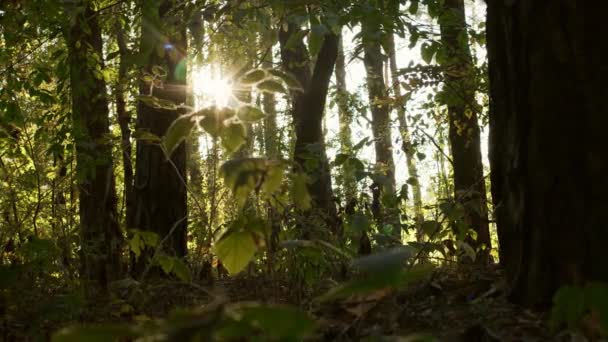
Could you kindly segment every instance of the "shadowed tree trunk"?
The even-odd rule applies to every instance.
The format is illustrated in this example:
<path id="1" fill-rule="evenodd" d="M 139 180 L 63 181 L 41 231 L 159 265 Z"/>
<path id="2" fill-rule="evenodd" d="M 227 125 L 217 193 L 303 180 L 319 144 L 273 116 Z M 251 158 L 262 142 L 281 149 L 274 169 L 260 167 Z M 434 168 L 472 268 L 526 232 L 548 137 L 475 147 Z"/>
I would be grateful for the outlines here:
<path id="1" fill-rule="evenodd" d="M 411 141 L 410 129 L 407 120 L 405 107 L 407 100 L 403 100 L 403 102 L 398 102 L 395 107 L 398 119 L 400 132 L 402 140 L 402 149 L 406 157 L 409 179 L 408 183 L 412 189 L 415 219 L 418 228 L 417 235 L 418 241 L 422 241 L 424 234 L 420 228 L 424 218 L 422 208 L 422 203 L 421 190 L 415 156 L 415 149 Z M 398 69 L 396 55 L 394 36 L 390 33 L 387 38 L 388 46 L 388 52 L 392 86 L 395 97 L 400 101 L 402 97 L 401 88 L 398 76 Z"/>
<path id="2" fill-rule="evenodd" d="M 605 32 L 605 14 L 608 7 L 604 2 L 545 1 L 529 0 L 513 2 L 488 1 L 487 33 L 490 81 L 490 159 L 492 170 L 492 195 L 495 203 L 501 262 L 505 268 L 513 301 L 529 305 L 549 304 L 556 289 L 565 284 L 583 284 L 590 281 L 608 281 L 608 269 L 603 262 L 608 241 L 605 216 L 608 211 L 608 156 L 606 152 L 605 133 L 608 122 L 608 88 L 605 83 L 608 78 L 608 51 L 605 39 L 597 39 L 599 32 Z"/>
<path id="3" fill-rule="evenodd" d="M 186 151 L 184 142 L 175 150 L 168 161 L 162 150 L 156 145 L 140 139 L 137 143 L 136 158 L 136 170 L 134 186 L 135 207 L 133 228 L 157 233 L 162 239 L 168 236 L 163 249 L 168 254 L 181 257 L 186 255 L 187 212 L 186 175 Z M 172 7 L 172 1 L 164 0 L 153 6 L 145 7 L 142 18 L 142 30 L 140 50 L 141 56 L 146 59 L 145 71 L 152 73 L 155 66 L 161 66 L 166 74 L 161 88 L 154 87 L 152 95 L 158 98 L 168 100 L 178 105 L 186 102 L 186 66 L 185 61 L 187 46 L 185 28 L 179 25 L 175 16 L 179 15 L 181 9 Z M 147 131 L 158 136 L 164 135 L 169 126 L 182 113 L 179 111 L 153 108 L 140 101 L 138 105 L 137 129 Z M 148 94 L 150 90 L 150 83 L 142 81 L 140 88 L 141 94 Z M 140 258 L 135 265 L 135 273 L 139 273 L 145 264 L 145 258 Z"/>
<path id="4" fill-rule="evenodd" d="M 372 127 L 376 157 L 376 173 L 382 177 L 379 181 L 375 181 L 375 185 L 381 191 L 377 192 L 381 198 L 376 199 L 380 205 L 377 219 L 380 225 L 392 224 L 392 235 L 396 242 L 401 243 L 401 228 L 397 206 L 395 178 L 395 168 L 393 158 L 390 115 L 390 108 L 386 102 L 388 94 L 383 74 L 383 57 L 381 51 L 381 45 L 378 36 L 380 32 L 380 23 L 374 18 L 366 18 L 362 23 L 362 38 L 364 57 L 364 63 L 367 75 L 366 79 L 370 108 L 372 116 Z"/>
<path id="5" fill-rule="evenodd" d="M 109 281 L 120 276 L 120 252 L 122 237 L 117 220 L 115 187 L 109 131 L 109 119 L 108 102 L 106 96 L 106 85 L 99 71 L 103 69 L 102 60 L 102 45 L 101 32 L 95 13 L 88 3 L 80 2 L 66 6 L 66 11 L 74 16 L 69 20 L 70 26 L 66 32 L 69 59 L 72 108 L 73 132 L 76 148 L 76 156 L 78 177 L 81 250 L 81 280 L 83 284 L 86 298 L 93 303 L 98 297 L 107 295 Z"/>
<path id="6" fill-rule="evenodd" d="M 491 245 L 487 209 L 487 199 L 480 146 L 480 132 L 477 113 L 479 109 L 475 99 L 476 80 L 473 71 L 473 65 L 466 27 L 464 0 L 445 0 L 442 14 L 438 17 L 441 33 L 441 40 L 447 56 L 446 60 L 442 64 L 445 79 L 443 93 L 444 101 L 448 108 L 449 136 L 453 164 L 455 199 L 464 205 L 464 224 L 476 232 L 477 238 L 466 237 L 465 241 L 477 251 L 477 262 L 482 263 L 488 262 Z M 457 232 L 463 234 L 467 232 Z"/>
<path id="7" fill-rule="evenodd" d="M 320 210 L 328 227 L 336 232 L 338 225 L 336 208 L 333 199 L 330 171 L 326 153 L 322 126 L 324 110 L 330 80 L 336 59 L 338 47 L 338 37 L 332 33 L 326 35 L 324 41 L 316 59 L 313 72 L 311 72 L 311 61 L 306 47 L 301 39 L 297 40 L 293 46 L 288 47 L 287 43 L 291 36 L 297 34 L 301 29 L 295 25 L 290 23 L 287 30 L 280 29 L 279 38 L 281 45 L 281 54 L 283 67 L 297 78 L 304 88 L 304 92 L 296 92 L 293 96 L 292 116 L 294 122 L 296 139 L 295 143 L 294 160 L 309 177 L 312 182 L 307 186 L 312 199 L 314 210 Z M 317 162 L 314 167 L 306 166 L 306 162 L 312 155 Z"/>

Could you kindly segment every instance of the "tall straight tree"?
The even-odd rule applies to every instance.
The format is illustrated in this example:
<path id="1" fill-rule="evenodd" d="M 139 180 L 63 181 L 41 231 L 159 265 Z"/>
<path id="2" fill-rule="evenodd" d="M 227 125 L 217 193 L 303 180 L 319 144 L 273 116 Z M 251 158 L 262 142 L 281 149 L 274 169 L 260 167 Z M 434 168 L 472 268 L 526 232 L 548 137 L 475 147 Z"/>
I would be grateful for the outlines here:
<path id="1" fill-rule="evenodd" d="M 492 171 L 492 194 L 496 207 L 496 217 L 500 247 L 500 259 L 505 268 L 513 301 L 529 305 L 549 304 L 556 289 L 565 284 L 582 284 L 592 281 L 608 281 L 608 269 L 603 262 L 608 241 L 605 216 L 608 211 L 608 154 L 605 147 L 605 131 L 608 126 L 608 88 L 605 83 L 608 78 L 608 45 L 605 39 L 597 39 L 598 33 L 605 32 L 605 15 L 608 5 L 604 2 L 589 2 L 528 0 L 514 2 L 488 1 L 487 32 L 490 84 L 490 159 Z"/>
<path id="2" fill-rule="evenodd" d="M 312 182 L 307 186 L 313 202 L 313 208 L 321 211 L 326 218 L 325 222 L 333 229 L 337 229 L 337 215 L 332 192 L 330 169 L 326 154 L 322 124 L 325 105 L 330 80 L 336 60 L 338 49 L 338 37 L 333 33 L 326 34 L 317 56 L 313 69 L 308 50 L 302 39 L 301 28 L 293 23 L 288 23 L 285 29 L 279 30 L 279 39 L 281 47 L 281 55 L 283 67 L 297 78 L 303 87 L 303 91 L 297 92 L 293 95 L 292 115 L 295 127 L 296 139 L 295 143 L 294 160 L 307 174 Z M 306 164 L 313 154 L 316 163 L 313 168 Z"/>
<path id="3" fill-rule="evenodd" d="M 349 94 L 346 85 L 346 70 L 345 55 L 342 35 L 340 35 L 338 43 L 338 51 L 335 68 L 336 90 L 336 101 L 338 105 L 339 117 L 339 140 L 341 153 L 348 154 L 353 152 L 351 125 L 352 121 L 352 115 L 348 103 Z M 356 198 L 357 192 L 356 180 L 353 172 L 344 166 L 341 177 L 342 183 L 342 189 L 344 196 L 344 200 L 347 206 L 352 204 L 352 201 Z"/>
<path id="4" fill-rule="evenodd" d="M 468 38 L 465 15 L 464 0 L 445 0 L 439 19 L 441 34 L 441 42 L 447 56 L 441 67 L 445 70 L 444 79 L 443 99 L 448 108 L 449 132 L 449 138 L 453 163 L 454 187 L 456 200 L 464 204 L 464 223 L 476 232 L 477 239 L 467 237 L 466 241 L 478 251 L 477 260 L 481 263 L 487 262 L 491 245 L 487 209 L 487 199 L 480 145 L 480 131 L 478 121 L 478 107 L 475 97 L 476 82 L 473 70 L 473 63 Z"/>
<path id="5" fill-rule="evenodd" d="M 415 220 L 419 228 L 417 236 L 418 240 L 422 240 L 423 233 L 420 228 L 424 218 L 422 207 L 422 201 L 421 190 L 415 156 L 415 148 L 411 140 L 411 135 L 405 108 L 407 95 L 402 95 L 398 74 L 398 69 L 394 36 L 391 32 L 387 36 L 387 52 L 389 59 L 389 63 L 393 93 L 397 101 L 395 107 L 397 115 L 402 142 L 402 149 L 405 154 L 409 178 L 408 183 L 412 188 Z"/>
<path id="6" fill-rule="evenodd" d="M 88 1 L 80 1 L 66 6 L 66 13 L 70 16 L 69 27 L 65 30 L 68 49 L 72 108 L 73 133 L 76 147 L 76 158 L 78 175 L 81 248 L 81 278 L 87 299 L 92 300 L 106 294 L 108 282 L 120 275 L 119 261 L 122 238 L 117 219 L 116 204 L 117 200 L 114 181 L 113 164 L 109 133 L 109 115 L 106 85 L 100 72 L 103 68 L 101 32 L 96 14 Z"/>
<path id="7" fill-rule="evenodd" d="M 133 224 L 133 228 L 157 233 L 161 238 L 167 238 L 164 246 L 165 252 L 177 256 L 184 256 L 186 252 L 187 207 L 186 186 L 186 151 L 184 142 L 172 153 L 169 161 L 158 145 L 138 139 L 136 153 L 136 170 L 134 186 L 134 200 L 135 204 Z M 142 8 L 142 29 L 140 47 L 140 56 L 144 61 L 144 70 L 150 75 L 160 76 L 161 87 L 150 84 L 149 79 L 143 78 L 140 87 L 141 94 L 149 94 L 152 89 L 152 95 L 160 99 L 167 100 L 177 105 L 185 103 L 187 98 L 186 85 L 186 67 L 185 60 L 187 48 L 185 25 L 180 25 L 179 16 L 182 8 L 173 7 L 173 0 L 160 0 Z M 180 115 L 180 111 L 155 108 L 140 101 L 138 104 L 136 128 L 160 136 L 164 135 L 171 123 Z M 141 271 L 144 260 L 135 265 L 135 272 Z"/>
<path id="8" fill-rule="evenodd" d="M 401 240 L 401 228 L 397 206 L 396 195 L 395 169 L 393 157 L 390 114 L 390 108 L 386 101 L 388 94 L 383 72 L 383 56 L 381 50 L 381 14 L 374 9 L 372 13 L 362 20 L 362 30 L 361 34 L 364 54 L 364 63 L 367 75 L 366 80 L 370 109 L 372 116 L 372 127 L 376 157 L 376 172 L 381 176 L 378 181 L 374 182 L 380 191 L 375 193 L 381 197 L 374 200 L 383 203 L 377 215 L 379 223 L 392 225 L 392 235 L 400 244 Z"/>

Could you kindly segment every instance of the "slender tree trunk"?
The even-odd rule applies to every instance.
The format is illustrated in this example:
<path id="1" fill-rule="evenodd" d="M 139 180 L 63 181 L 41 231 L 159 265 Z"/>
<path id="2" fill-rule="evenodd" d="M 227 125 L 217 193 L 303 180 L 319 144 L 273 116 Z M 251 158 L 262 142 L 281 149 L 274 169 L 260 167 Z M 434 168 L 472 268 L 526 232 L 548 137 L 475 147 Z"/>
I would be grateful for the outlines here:
<path id="1" fill-rule="evenodd" d="M 605 39 L 597 39 L 600 32 L 605 32 L 605 15 L 608 5 L 603 2 L 544 1 L 531 0 L 514 2 L 488 1 L 487 30 L 490 85 L 490 159 L 492 170 L 492 188 L 500 246 L 500 259 L 505 269 L 513 301 L 530 305 L 549 304 L 556 289 L 565 284 L 584 284 L 591 281 L 608 281 L 608 269 L 603 262 L 608 241 L 605 216 L 608 211 L 608 156 L 606 152 L 605 133 L 608 122 L 608 88 L 605 83 L 608 78 L 608 47 Z"/>
<path id="2" fill-rule="evenodd" d="M 159 146 L 140 139 L 137 143 L 136 158 L 134 227 L 141 230 L 155 232 L 163 239 L 167 237 L 164 247 L 165 253 L 181 257 L 186 255 L 187 213 L 186 170 L 186 149 L 183 143 L 176 149 L 168 160 Z M 142 18 L 142 31 L 140 52 L 147 60 L 145 70 L 151 74 L 154 66 L 162 66 L 167 73 L 162 88 L 154 87 L 152 96 L 171 101 L 176 104 L 185 103 L 187 98 L 186 88 L 185 59 L 187 52 L 185 29 L 174 23 L 173 29 L 166 23 L 175 22 L 180 9 L 172 6 L 172 1 L 164 0 L 157 7 L 151 6 L 145 8 Z M 170 125 L 182 113 L 178 111 L 153 108 L 140 101 L 138 105 L 137 129 L 146 130 L 158 136 L 163 136 Z M 147 260 L 141 258 L 135 265 L 135 272 L 139 274 Z M 149 94 L 150 84 L 142 81 L 140 88 L 141 94 Z M 164 41 L 165 36 L 168 41 Z"/>
<path id="3" fill-rule="evenodd" d="M 487 199 L 480 146 L 480 132 L 477 113 L 479 109 L 475 99 L 476 80 L 473 71 L 473 65 L 466 27 L 464 0 L 445 0 L 442 14 L 439 19 L 442 43 L 447 55 L 447 59 L 443 65 L 445 81 L 444 92 L 445 103 L 448 107 L 449 135 L 453 164 L 455 195 L 457 201 L 463 203 L 465 209 L 464 218 L 465 224 L 476 232 L 477 238 L 473 239 L 469 237 L 465 239 L 477 252 L 477 261 L 481 263 L 488 262 L 491 245 L 487 209 Z"/>
<path id="4" fill-rule="evenodd" d="M 362 21 L 362 36 L 364 56 L 364 63 L 367 74 L 366 80 L 371 114 L 372 114 L 372 127 L 376 157 L 376 172 L 383 178 L 374 184 L 380 191 L 378 201 L 382 203 L 379 207 L 379 224 L 383 225 L 388 224 L 392 225 L 392 234 L 397 242 L 401 243 L 401 228 L 397 206 L 396 194 L 395 169 L 393 157 L 391 132 L 390 111 L 388 104 L 377 103 L 378 100 L 386 100 L 388 95 L 383 73 L 383 59 L 380 41 L 376 36 L 380 31 L 380 23 L 371 19 Z"/>
<path id="5" fill-rule="evenodd" d="M 72 106 L 73 131 L 76 147 L 76 156 L 79 185 L 81 253 L 81 278 L 87 298 L 92 301 L 107 294 L 108 281 L 120 276 L 120 251 L 122 238 L 117 219 L 116 198 L 111 148 L 109 137 L 109 116 L 105 82 L 98 71 L 103 69 L 102 60 L 102 44 L 101 31 L 95 13 L 88 3 L 76 3 L 85 9 L 70 20 L 70 26 L 66 32 L 69 58 Z M 73 8 L 66 7 L 68 13 L 73 13 Z"/>
<path id="6" fill-rule="evenodd" d="M 397 103 L 395 107 L 399 123 L 400 132 L 402 140 L 402 149 L 406 157 L 407 169 L 408 167 L 409 180 L 408 184 L 410 184 L 412 189 L 414 209 L 415 219 L 418 229 L 417 234 L 417 238 L 420 242 L 423 238 L 423 233 L 420 226 L 424 220 L 422 208 L 422 203 L 421 190 L 416 162 L 415 149 L 411 141 L 410 129 L 407 120 L 404 101 L 403 103 Z M 388 37 L 388 45 L 389 49 L 388 53 L 389 59 L 390 71 L 392 79 L 392 88 L 394 92 L 395 98 L 400 99 L 402 98 L 401 88 L 398 76 L 398 71 L 394 37 L 391 33 Z"/>
<path id="7" fill-rule="evenodd" d="M 326 154 L 322 125 L 325 104 L 330 80 L 337 55 L 338 45 L 338 37 L 333 34 L 326 35 L 312 72 L 310 58 L 307 50 L 302 40 L 298 40 L 292 48 L 285 45 L 291 36 L 299 32 L 300 28 L 293 24 L 288 24 L 288 30 L 280 30 L 279 34 L 282 62 L 285 69 L 295 75 L 304 88 L 304 92 L 299 92 L 294 95 L 292 113 L 295 129 L 296 139 L 295 143 L 294 160 L 307 174 L 311 180 L 308 189 L 313 201 L 313 208 L 321 211 L 329 228 L 337 232 L 337 214 L 332 191 L 330 170 Z M 316 166 L 310 167 L 306 165 L 312 154 L 317 161 Z"/>
<path id="8" fill-rule="evenodd" d="M 346 85 L 346 75 L 345 56 L 343 44 L 343 39 L 341 34 L 338 43 L 338 52 L 336 61 L 335 72 L 337 95 L 336 101 L 337 101 L 339 113 L 339 140 L 341 153 L 348 154 L 352 154 L 352 134 L 351 130 L 352 116 L 348 101 L 349 94 Z M 344 201 L 347 206 L 353 204 L 357 194 L 357 187 L 354 172 L 344 165 L 341 176 L 341 185 L 344 196 Z"/>
<path id="9" fill-rule="evenodd" d="M 131 113 L 126 109 L 125 90 L 124 84 L 128 82 L 127 75 L 127 57 L 128 52 L 125 32 L 118 18 L 115 22 L 115 31 L 120 57 L 118 75 L 118 80 L 115 86 L 115 95 L 117 119 L 120 129 L 121 137 L 122 162 L 123 166 L 125 214 L 126 220 L 126 227 L 131 229 L 133 222 L 133 209 L 134 205 L 133 190 L 133 179 L 132 150 L 130 125 L 131 119 Z"/>
<path id="10" fill-rule="evenodd" d="M 274 94 L 270 93 L 262 93 L 262 107 L 267 116 L 265 118 L 263 123 L 264 127 L 264 145 L 266 157 L 270 159 L 281 159 L 282 157 L 279 148 L 279 144 L 277 124 L 277 119 L 276 100 Z M 269 244 L 268 249 L 270 262 L 269 267 L 272 267 L 273 257 L 279 246 L 279 236 L 281 228 L 279 213 L 273 206 L 269 206 L 267 212 L 271 227 L 271 232 L 269 238 Z M 272 68 L 273 64 L 273 57 L 271 51 L 262 63 L 265 68 Z"/>

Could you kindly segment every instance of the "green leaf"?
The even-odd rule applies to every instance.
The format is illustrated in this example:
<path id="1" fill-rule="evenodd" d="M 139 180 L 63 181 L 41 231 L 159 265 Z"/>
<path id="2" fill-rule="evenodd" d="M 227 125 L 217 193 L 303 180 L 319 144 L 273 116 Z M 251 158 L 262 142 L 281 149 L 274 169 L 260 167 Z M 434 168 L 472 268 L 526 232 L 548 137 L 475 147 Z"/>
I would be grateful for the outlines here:
<path id="1" fill-rule="evenodd" d="M 425 159 L 426 158 L 426 154 L 425 154 L 421 152 L 417 152 L 416 155 L 418 159 L 419 160 L 421 161 Z"/>
<path id="2" fill-rule="evenodd" d="M 340 153 L 336 155 L 335 160 L 334 162 L 336 166 L 340 166 L 341 165 L 346 161 L 347 161 L 350 156 L 349 154 L 341 153 Z"/>
<path id="3" fill-rule="evenodd" d="M 160 265 L 164 273 L 168 275 L 171 273 L 174 267 L 174 259 L 175 258 L 164 255 L 158 255 L 156 258 L 157 263 Z"/>
<path id="4" fill-rule="evenodd" d="M 585 298 L 583 288 L 576 286 L 562 286 L 556 293 L 553 298 L 554 305 L 552 309 L 551 316 L 552 323 L 556 328 L 559 323 L 567 323 L 570 327 L 574 327 L 581 319 L 585 311 Z"/>
<path id="5" fill-rule="evenodd" d="M 608 284 L 596 282 L 592 282 L 586 286 L 585 291 L 585 295 L 586 307 L 590 309 L 594 309 L 598 313 L 599 317 L 600 324 L 605 332 L 608 332 Z"/>
<path id="6" fill-rule="evenodd" d="M 301 83 L 298 81 L 296 77 L 291 74 L 278 70 L 274 69 L 271 69 L 267 71 L 272 75 L 279 78 L 292 90 L 299 91 L 303 91 L 303 87 Z"/>
<path id="7" fill-rule="evenodd" d="M 237 112 L 237 117 L 241 120 L 245 122 L 255 122 L 265 117 L 266 115 L 265 113 L 258 108 L 254 106 L 249 105 L 245 105 L 240 107 Z"/>
<path id="8" fill-rule="evenodd" d="M 271 195 L 277 191 L 278 191 L 282 183 L 284 173 L 285 169 L 285 163 L 278 161 L 267 161 L 266 173 L 264 178 L 264 182 L 262 185 L 262 189 L 266 194 Z"/>
<path id="9" fill-rule="evenodd" d="M 156 103 L 160 109 L 171 110 L 177 110 L 178 107 L 177 106 L 173 101 L 166 99 L 162 99 L 158 98 Z"/>
<path id="10" fill-rule="evenodd" d="M 162 142 L 162 139 L 156 135 L 146 130 L 142 129 L 139 129 L 135 132 L 134 132 L 133 136 L 135 139 L 145 141 L 151 143 L 158 143 Z"/>
<path id="11" fill-rule="evenodd" d="M 133 338 L 138 337 L 138 334 L 131 328 L 128 325 L 116 324 L 114 325 L 86 326 L 75 326 L 62 329 L 51 338 L 51 342 L 79 342 L 83 341 L 92 342 L 102 342 L 115 341 L 121 338 L 125 338 L 129 337 Z"/>
<path id="12" fill-rule="evenodd" d="M 250 233 L 243 231 L 237 231 L 233 232 L 227 232 L 216 244 L 214 248 L 216 254 L 226 268 L 231 274 L 235 274 L 243 270 L 253 257 L 257 249 L 257 247 Z"/>
<path id="13" fill-rule="evenodd" d="M 325 39 L 325 36 L 329 31 L 325 25 L 321 24 L 312 24 L 311 27 L 311 31 L 308 38 L 309 51 L 311 56 L 317 56 Z"/>
<path id="14" fill-rule="evenodd" d="M 145 246 L 139 234 L 135 234 L 132 238 L 128 240 L 129 247 L 131 251 L 135 254 L 136 258 L 139 258 L 144 247 Z"/>
<path id="15" fill-rule="evenodd" d="M 191 131 L 195 124 L 195 122 L 190 115 L 184 115 L 177 118 L 171 125 L 167 130 L 165 134 L 162 139 L 162 146 L 166 156 L 168 160 L 172 154 L 179 145 L 183 141 L 188 137 Z"/>
<path id="16" fill-rule="evenodd" d="M 177 258 L 174 258 L 173 263 L 172 273 L 176 275 L 180 280 L 186 282 L 190 282 L 191 280 L 191 275 L 190 270 L 186 263 L 181 259 Z"/>
<path id="17" fill-rule="evenodd" d="M 247 132 L 246 127 L 241 123 L 233 122 L 223 129 L 221 136 L 221 142 L 223 146 L 227 153 L 232 153 L 236 151 L 246 142 Z"/>
<path id="18" fill-rule="evenodd" d="M 419 4 L 418 0 L 412 0 L 408 9 L 408 12 L 412 15 L 416 15 L 418 11 Z"/>
<path id="19" fill-rule="evenodd" d="M 263 80 L 265 77 L 266 79 L 266 74 L 265 70 L 261 69 L 253 69 L 248 72 L 239 79 L 239 82 L 246 85 L 256 83 Z"/>
<path id="20" fill-rule="evenodd" d="M 422 222 L 421 227 L 422 230 L 429 238 L 433 236 L 438 233 L 441 228 L 441 224 L 437 221 L 431 220 L 427 221 Z"/>
<path id="21" fill-rule="evenodd" d="M 316 324 L 312 318 L 300 309 L 286 306 L 270 306 L 255 304 L 249 304 L 236 311 L 243 321 L 262 330 L 266 338 L 276 341 L 297 341 L 302 340 L 313 332 Z"/>
<path id="22" fill-rule="evenodd" d="M 307 210 L 311 208 L 311 198 L 307 188 L 308 178 L 304 173 L 299 172 L 293 175 L 292 184 L 292 194 L 294 203 L 298 208 L 303 210 Z"/>
<path id="23" fill-rule="evenodd" d="M 425 43 L 422 44 L 421 49 L 421 56 L 424 61 L 428 64 L 430 64 L 431 63 L 436 51 L 436 45 L 425 42 Z"/>
<path id="24" fill-rule="evenodd" d="M 258 90 L 270 93 L 287 93 L 287 92 L 283 85 L 279 82 L 275 80 L 270 79 L 257 84 L 256 87 Z"/>

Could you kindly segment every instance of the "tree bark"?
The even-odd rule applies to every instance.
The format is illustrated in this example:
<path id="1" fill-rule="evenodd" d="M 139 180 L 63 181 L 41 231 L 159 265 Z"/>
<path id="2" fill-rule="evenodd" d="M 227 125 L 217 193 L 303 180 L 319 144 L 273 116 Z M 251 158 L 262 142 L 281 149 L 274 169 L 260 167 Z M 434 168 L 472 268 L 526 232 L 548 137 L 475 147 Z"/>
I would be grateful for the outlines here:
<path id="1" fill-rule="evenodd" d="M 167 237 L 163 250 L 170 255 L 181 257 L 186 255 L 187 213 L 186 170 L 186 149 L 184 143 L 180 144 L 168 161 L 160 147 L 143 140 L 138 140 L 136 152 L 136 170 L 134 186 L 135 209 L 133 226 L 139 230 L 156 232 L 162 240 Z M 172 101 L 176 104 L 186 103 L 186 79 L 184 70 L 187 47 L 185 28 L 177 24 L 169 28 L 167 22 L 175 22 L 175 18 L 169 16 L 179 12 L 178 8 L 172 7 L 172 1 L 164 0 L 157 3 L 157 7 L 151 6 L 145 9 L 142 18 L 142 30 L 140 52 L 146 59 L 145 70 L 151 74 L 153 66 L 162 66 L 167 73 L 162 88 L 154 87 L 152 95 L 158 98 Z M 146 130 L 158 136 L 163 136 L 173 121 L 182 114 L 181 111 L 152 108 L 140 101 L 138 105 L 136 126 L 138 130 Z M 140 88 L 141 94 L 149 94 L 150 83 L 142 81 Z M 135 263 L 135 273 L 139 273 L 145 264 L 145 257 Z"/>
<path id="2" fill-rule="evenodd" d="M 282 63 L 284 68 L 295 76 L 303 86 L 304 91 L 295 93 L 293 97 L 292 116 L 294 122 L 296 139 L 295 144 L 294 161 L 309 177 L 311 181 L 308 188 L 313 204 L 313 209 L 320 210 L 329 228 L 336 231 L 338 227 L 336 207 L 332 200 L 333 194 L 329 164 L 327 159 L 322 124 L 325 104 L 330 80 L 336 59 L 338 47 L 338 37 L 332 33 L 326 35 L 312 72 L 309 54 L 302 40 L 298 40 L 292 47 L 286 47 L 288 39 L 302 29 L 290 23 L 287 30 L 280 29 L 279 35 Z M 308 167 L 306 161 L 310 159 L 312 154 L 318 163 L 313 167 Z"/>
<path id="3" fill-rule="evenodd" d="M 396 200 L 396 194 L 395 169 L 393 157 L 390 115 L 390 108 L 387 103 L 378 101 L 386 101 L 388 96 L 387 89 L 383 74 L 383 58 L 380 41 L 377 36 L 380 32 L 380 23 L 372 19 L 362 21 L 362 39 L 364 55 L 364 63 L 367 75 L 366 80 L 370 109 L 372 116 L 372 127 L 376 157 L 376 172 L 383 177 L 382 184 L 375 184 L 380 190 L 379 194 L 383 198 L 382 204 L 390 203 L 390 205 L 381 205 L 379 213 L 379 225 L 388 224 L 392 225 L 392 235 L 400 244 L 401 240 L 401 228 Z"/>
<path id="4" fill-rule="evenodd" d="M 448 108 L 449 134 L 453 164 L 455 199 L 464 205 L 464 224 L 476 232 L 478 238 L 474 239 L 467 235 L 465 241 L 477 251 L 476 260 L 480 263 L 488 263 L 491 246 L 487 209 L 487 199 L 480 146 L 480 131 L 478 121 L 478 106 L 475 99 L 476 80 L 473 71 L 473 63 L 469 46 L 466 28 L 464 0 L 445 0 L 442 13 L 439 18 L 442 44 L 448 58 L 442 64 L 444 71 L 444 85 L 443 93 L 444 101 Z M 467 232 L 456 232 L 462 234 Z"/>
<path id="5" fill-rule="evenodd" d="M 342 34 L 340 35 L 338 43 L 338 51 L 335 68 L 336 88 L 336 100 L 339 112 L 339 140 L 341 153 L 348 154 L 352 154 L 352 134 L 351 130 L 352 116 L 348 101 L 349 94 L 346 85 L 346 72 L 345 57 Z M 342 189 L 344 196 L 344 201 L 347 206 L 353 204 L 357 194 L 357 186 L 353 170 L 349 170 L 344 165 L 341 177 Z"/>
<path id="6" fill-rule="evenodd" d="M 406 161 L 408 170 L 409 180 L 411 180 L 407 183 L 411 185 L 413 198 L 415 221 L 418 228 L 417 237 L 418 241 L 422 241 L 424 234 L 420 228 L 424 218 L 422 207 L 422 203 L 421 190 L 416 162 L 415 149 L 412 143 L 411 138 L 409 125 L 406 118 L 405 101 L 402 103 L 396 103 L 395 108 L 398 119 L 400 132 L 402 140 L 402 150 L 406 157 Z M 392 86 L 393 91 L 396 99 L 400 100 L 402 97 L 401 88 L 398 76 L 398 70 L 394 38 L 393 34 L 388 34 L 388 52 Z"/>
<path id="7" fill-rule="evenodd" d="M 119 19 L 115 20 L 115 31 L 117 43 L 119 50 L 119 60 L 118 80 L 115 86 L 115 96 L 117 120 L 120 128 L 124 186 L 124 196 L 126 224 L 126 228 L 131 228 L 133 223 L 133 209 L 134 205 L 133 196 L 133 180 L 132 149 L 130 125 L 131 121 L 131 113 L 126 109 L 125 92 L 124 84 L 128 82 L 127 75 L 127 56 L 128 52 L 125 33 Z"/>
<path id="8" fill-rule="evenodd" d="M 95 13 L 88 3 L 81 2 L 66 6 L 66 11 L 73 14 L 76 6 L 85 9 L 74 15 L 66 32 L 68 49 L 72 107 L 73 132 L 76 148 L 76 156 L 78 176 L 81 249 L 81 280 L 83 284 L 86 298 L 92 302 L 101 297 L 107 295 L 109 281 L 120 276 L 120 252 L 122 236 L 117 220 L 115 187 L 109 131 L 109 114 L 106 93 L 106 85 L 100 72 L 103 68 L 101 31 Z"/>
<path id="9" fill-rule="evenodd" d="M 604 2 L 544 1 L 531 0 L 515 2 L 488 1 L 487 32 L 490 82 L 490 159 L 492 170 L 492 196 L 495 203 L 501 262 L 505 269 L 513 301 L 529 305 L 549 304 L 556 289 L 565 284 L 583 284 L 590 281 L 608 281 L 608 268 L 599 260 L 604 260 L 608 238 L 605 220 L 608 204 L 606 193 L 608 189 L 608 155 L 605 148 L 605 129 L 608 125 L 608 87 L 604 84 L 608 78 L 608 56 L 605 39 L 597 41 L 598 33 L 605 32 L 603 16 L 608 7 Z"/>

